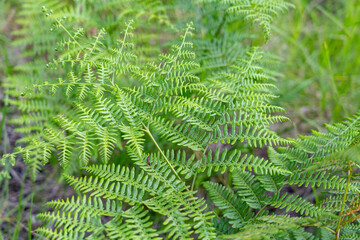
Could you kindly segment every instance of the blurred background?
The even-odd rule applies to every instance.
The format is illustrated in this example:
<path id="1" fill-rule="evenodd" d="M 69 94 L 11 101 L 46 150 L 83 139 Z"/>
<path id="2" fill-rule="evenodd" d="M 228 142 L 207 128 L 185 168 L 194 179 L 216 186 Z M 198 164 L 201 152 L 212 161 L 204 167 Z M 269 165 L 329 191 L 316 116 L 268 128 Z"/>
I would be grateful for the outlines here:
<path id="1" fill-rule="evenodd" d="M 274 21 L 273 38 L 269 44 L 269 49 L 284 59 L 283 78 L 279 81 L 278 88 L 280 89 L 278 103 L 284 107 L 299 130 L 299 134 L 308 133 L 309 129 L 321 129 L 323 123 L 332 123 L 340 121 L 358 111 L 360 100 L 359 96 L 360 90 L 360 1 L 356 0 L 337 1 L 329 0 L 293 0 L 292 3 L 297 7 L 288 14 L 284 14 Z"/>

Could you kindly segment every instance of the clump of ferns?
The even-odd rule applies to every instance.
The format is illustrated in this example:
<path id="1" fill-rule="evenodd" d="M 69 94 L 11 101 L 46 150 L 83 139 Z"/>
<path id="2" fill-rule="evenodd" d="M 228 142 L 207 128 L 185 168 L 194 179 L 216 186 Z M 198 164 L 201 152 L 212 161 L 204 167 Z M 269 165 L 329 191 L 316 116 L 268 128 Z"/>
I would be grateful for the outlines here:
<path id="1" fill-rule="evenodd" d="M 81 31 L 68 31 L 69 39 L 62 42 L 65 52 L 60 58 L 53 62 L 54 66 L 62 65 L 69 73 L 68 77 L 51 82 L 36 85 L 40 93 L 63 93 L 73 102 L 74 110 L 69 114 L 62 114 L 56 117 L 56 126 L 48 127 L 42 141 L 34 142 L 33 148 L 20 149 L 18 153 L 23 154 L 29 162 L 33 156 L 45 156 L 58 150 L 61 163 L 65 166 L 72 161 L 71 155 L 80 156 L 81 164 L 92 177 L 77 178 L 67 174 L 65 179 L 78 190 L 91 196 L 49 203 L 57 211 L 39 215 L 43 219 L 56 224 L 56 230 L 42 228 L 38 230 L 49 237 L 80 238 L 91 232 L 92 238 L 103 236 L 110 238 L 159 238 L 165 235 L 175 238 L 190 238 L 195 235 L 207 240 L 217 236 L 232 238 L 291 238 L 295 236 L 312 237 L 311 233 L 305 231 L 306 227 L 317 227 L 317 234 L 333 234 L 338 238 L 350 238 L 358 234 L 358 183 L 356 174 L 358 161 L 359 113 L 343 123 L 326 126 L 328 132 L 316 132 L 312 135 L 290 141 L 293 147 L 269 148 L 269 161 L 250 155 L 245 155 L 238 149 L 206 151 L 211 143 L 246 143 L 251 147 L 289 143 L 270 130 L 269 124 L 286 120 L 284 116 L 274 116 L 270 114 L 283 110 L 271 104 L 273 85 L 268 82 L 269 76 L 261 65 L 262 53 L 259 48 L 252 48 L 244 58 L 236 59 L 224 70 L 211 66 L 212 71 L 203 79 L 196 74 L 207 71 L 205 60 L 200 67 L 196 61 L 192 43 L 188 39 L 193 33 L 192 24 L 188 25 L 178 44 L 174 45 L 169 53 L 161 55 L 156 62 L 143 63 L 133 51 L 135 46 L 131 43 L 133 23 L 129 22 L 118 47 L 110 49 L 102 44 L 103 30 L 89 43 L 81 41 Z M 222 174 L 228 171 L 231 184 L 208 181 L 204 183 L 211 200 L 222 214 L 216 221 L 210 221 L 215 217 L 213 210 L 208 210 L 204 200 L 195 195 L 194 184 L 198 175 L 207 172 L 208 177 L 219 170 Z M 319 200 L 314 204 L 297 195 L 284 194 L 280 191 L 285 185 L 310 186 L 315 190 L 326 191 L 328 198 L 321 204 Z M 120 149 L 124 139 L 126 152 L 134 162 L 131 168 L 108 164 L 116 146 Z M 265 210 L 271 207 L 293 211 L 303 216 L 298 218 L 271 214 Z M 155 213 L 168 219 L 161 228 L 153 228 L 152 220 Z M 173 143 L 176 149 L 165 151 L 159 138 Z M 101 159 L 106 164 L 86 166 L 91 158 Z M 149 153 L 144 146 L 148 140 L 156 147 Z M 55 26 L 66 30 L 61 19 L 55 19 Z M 112 219 L 107 222 L 101 221 L 103 215 Z M 123 84 L 122 79 L 128 79 L 129 83 Z M 8 155 L 11 160 L 17 153 Z"/>

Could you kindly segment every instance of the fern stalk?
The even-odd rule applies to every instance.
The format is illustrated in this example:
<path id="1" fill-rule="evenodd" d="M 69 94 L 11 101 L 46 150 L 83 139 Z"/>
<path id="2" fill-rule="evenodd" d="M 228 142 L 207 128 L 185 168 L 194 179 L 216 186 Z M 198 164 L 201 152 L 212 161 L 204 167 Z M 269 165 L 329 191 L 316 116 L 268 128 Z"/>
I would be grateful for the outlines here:
<path id="1" fill-rule="evenodd" d="M 145 128 L 145 129 L 142 130 L 147 133 L 150 137 L 154 143 L 165 160 L 171 169 L 177 177 L 178 179 L 182 181 L 181 177 L 178 174 L 170 162 L 167 158 L 158 144 L 152 135 L 149 129 L 143 124 Z"/>
<path id="2" fill-rule="evenodd" d="M 193 179 L 191 187 L 191 191 L 193 191 L 195 184 L 195 183 L 197 176 L 198 172 L 196 171 L 194 176 Z M 201 158 L 199 159 L 202 159 L 207 150 L 209 145 L 207 144 L 206 148 L 204 150 L 201 155 Z"/>
<path id="3" fill-rule="evenodd" d="M 341 209 L 339 214 L 339 218 L 336 230 L 335 232 L 336 236 L 336 240 L 338 240 L 340 235 L 340 230 L 342 219 L 342 217 L 346 202 L 348 192 L 354 168 L 351 168 L 351 163 L 352 162 L 348 161 L 349 168 L 349 172 L 347 180 L 347 183 L 344 195 L 341 206 Z"/>

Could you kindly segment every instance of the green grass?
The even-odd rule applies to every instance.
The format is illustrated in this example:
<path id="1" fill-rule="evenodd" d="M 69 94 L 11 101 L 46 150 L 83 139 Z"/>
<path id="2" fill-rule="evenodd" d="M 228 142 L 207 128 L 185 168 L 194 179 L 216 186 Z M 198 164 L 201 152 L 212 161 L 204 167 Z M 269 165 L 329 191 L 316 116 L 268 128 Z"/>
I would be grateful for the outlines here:
<path id="1" fill-rule="evenodd" d="M 303 117 L 316 118 L 318 123 L 341 121 L 344 117 L 355 113 L 359 107 L 360 77 L 360 0 L 334 1 L 293 0 L 296 7 L 292 12 L 277 20 L 274 29 L 274 37 L 271 47 L 277 49 L 277 53 L 285 58 L 286 66 L 284 73 L 284 79 L 278 84 L 282 95 L 278 103 L 286 103 L 286 110 L 297 112 L 302 119 L 308 121 Z M 301 113 L 300 108 L 306 110 L 306 114 Z M 308 123 L 313 127 L 317 128 L 316 124 Z"/>

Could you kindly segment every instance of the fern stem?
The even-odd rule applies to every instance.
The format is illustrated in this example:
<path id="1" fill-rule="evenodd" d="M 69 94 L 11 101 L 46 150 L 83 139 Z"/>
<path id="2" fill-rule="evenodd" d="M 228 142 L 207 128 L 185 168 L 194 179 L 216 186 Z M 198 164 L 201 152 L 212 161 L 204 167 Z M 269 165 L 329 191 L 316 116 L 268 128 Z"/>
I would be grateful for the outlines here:
<path id="1" fill-rule="evenodd" d="M 2 133 L 5 128 L 6 130 L 6 127 L 5 122 L 7 117 L 8 101 L 9 97 L 8 94 L 5 94 L 4 102 L 4 106 L 2 112 L 2 119 L 0 125 L 0 141 L 2 138 Z M 3 144 L 4 149 L 4 153 L 6 153 L 7 147 L 5 139 L 3 140 L 4 144 Z"/>
<path id="2" fill-rule="evenodd" d="M 156 146 L 163 157 L 174 173 L 177 177 L 178 179 L 182 181 L 181 177 L 178 174 L 172 165 L 163 152 L 152 135 L 149 129 L 143 124 L 145 128 L 145 129 L 142 130 L 147 133 L 150 137 Z"/>
<path id="3" fill-rule="evenodd" d="M 317 193 L 317 190 L 315 186 L 312 187 L 312 188 L 315 200 L 315 203 L 318 204 L 320 203 L 320 201 L 319 197 Z"/>
<path id="4" fill-rule="evenodd" d="M 198 172 L 196 172 L 193 179 L 191 187 L 191 191 L 193 191 L 195 184 L 195 183 L 197 176 Z M 203 157 L 207 150 L 209 146 L 208 144 L 210 140 L 209 138 L 209 140 L 206 147 L 202 153 L 201 156 L 200 160 L 202 160 Z"/>
<path id="5" fill-rule="evenodd" d="M 343 199 L 341 206 L 340 215 L 339 213 L 339 218 L 336 230 L 335 232 L 336 236 L 336 240 L 338 240 L 340 235 L 340 230 L 342 219 L 343 212 L 344 210 L 347 197 L 347 195 L 349 188 L 350 183 L 353 171 L 353 169 L 351 167 L 351 163 L 352 162 L 348 161 L 349 168 L 348 172 L 349 172 L 347 180 L 347 183 Z"/>
<path id="6" fill-rule="evenodd" d="M 196 172 L 193 179 L 191 187 L 191 191 L 193 191 L 195 184 L 195 183 L 197 176 L 198 172 Z"/>
<path id="7" fill-rule="evenodd" d="M 334 230 L 328 227 L 318 224 L 310 224 L 308 225 L 304 225 L 306 226 L 310 226 L 322 228 L 327 230 L 334 234 L 336 233 Z"/>
<path id="8" fill-rule="evenodd" d="M 60 27 L 65 31 L 68 36 L 69 34 L 69 36 L 82 50 L 83 48 L 81 45 L 74 37 L 66 28 L 61 22 L 59 19 L 55 18 L 55 20 Z"/>

